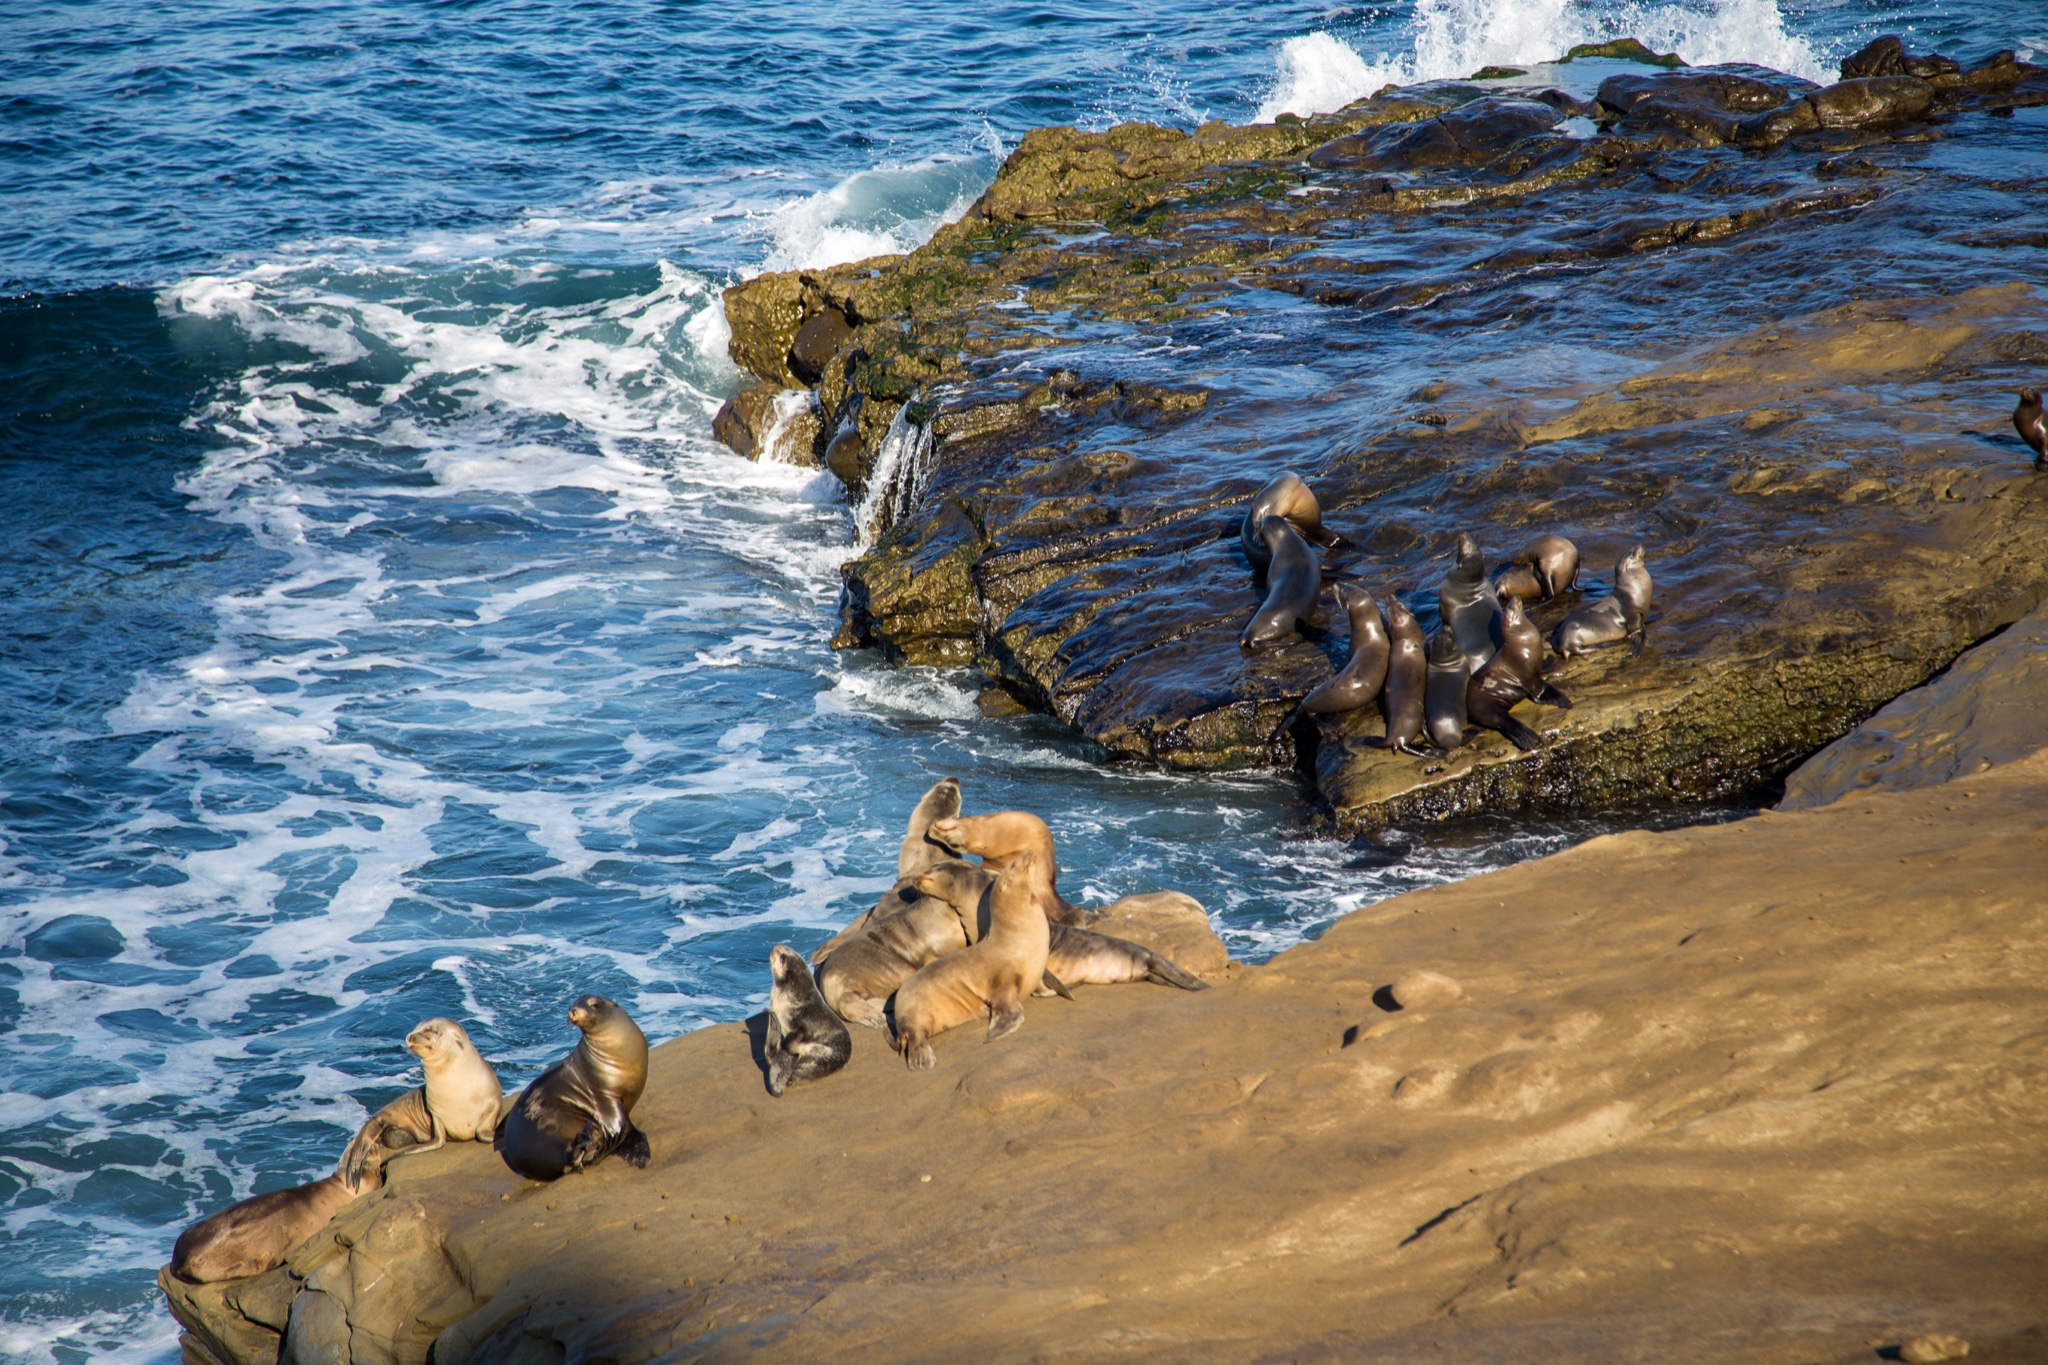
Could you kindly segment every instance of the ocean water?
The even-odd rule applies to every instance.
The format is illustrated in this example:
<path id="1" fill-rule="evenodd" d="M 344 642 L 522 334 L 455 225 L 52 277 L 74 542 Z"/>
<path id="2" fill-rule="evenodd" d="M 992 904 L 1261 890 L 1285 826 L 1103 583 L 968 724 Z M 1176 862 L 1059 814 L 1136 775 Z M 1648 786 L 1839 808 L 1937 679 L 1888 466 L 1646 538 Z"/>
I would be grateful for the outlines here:
<path id="1" fill-rule="evenodd" d="M 1817 77 L 1876 33 L 1903 31 L 1916 49 L 2048 51 L 2048 17 L 2032 2 L 1429 0 L 1383 5 L 849 5 L 244 3 L 0 3 L 0 626 L 0 1357 L 28 1362 L 170 1360 L 176 1335 L 151 1282 L 183 1225 L 235 1198 L 320 1175 L 364 1116 L 417 1077 L 400 1039 L 418 1018 L 456 1015 L 515 1086 L 567 1046 L 566 1001 L 592 989 L 624 1000 L 655 1039 L 760 1008 L 772 942 L 811 947 L 888 885 L 903 817 L 932 780 L 958 775 L 972 810 L 1028 805 L 1053 823 L 1074 899 L 1177 886 L 1203 899 L 1235 953 L 1264 957 L 1367 901 L 1560 848 L 1609 824 L 1492 822 L 1408 832 L 1402 861 L 1307 837 L 1301 787 L 1286 776 L 1193 779 L 1111 764 L 1053 722 L 980 718 L 969 678 L 827 649 L 856 520 L 829 477 L 736 459 L 710 439 L 710 415 L 740 381 L 725 356 L 718 290 L 744 274 L 907 249 L 971 202 L 1021 133 L 1042 123 L 1195 122 L 1331 109 L 1386 84 L 1553 56 L 1572 43 L 1632 34 L 1698 62 L 1743 59 Z"/>

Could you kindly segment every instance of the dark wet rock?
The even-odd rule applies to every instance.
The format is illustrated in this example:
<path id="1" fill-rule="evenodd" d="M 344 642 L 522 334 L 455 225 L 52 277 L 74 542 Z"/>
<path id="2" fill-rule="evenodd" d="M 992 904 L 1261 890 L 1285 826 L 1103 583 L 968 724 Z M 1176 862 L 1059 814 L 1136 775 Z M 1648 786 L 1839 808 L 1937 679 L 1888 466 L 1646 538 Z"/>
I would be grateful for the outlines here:
<path id="1" fill-rule="evenodd" d="M 787 361 L 790 371 L 805 385 L 817 385 L 832 360 L 853 336 L 854 328 L 844 313 L 835 307 L 825 306 L 810 314 L 800 326 L 793 338 Z"/>
<path id="2" fill-rule="evenodd" d="M 1308 159 L 1313 166 L 1371 170 L 1405 170 L 1443 166 L 1476 166 L 1529 139 L 1550 134 L 1561 117 L 1558 110 L 1545 102 L 1513 96 L 1488 96 L 1451 108 L 1435 118 L 1380 128 L 1337 139 L 1315 150 Z"/>
<path id="3" fill-rule="evenodd" d="M 749 387 L 726 401 L 713 419 L 713 435 L 742 457 L 755 460 L 771 458 L 792 464 L 816 464 L 821 420 L 811 396 L 806 390 L 781 388 L 765 383 Z"/>
<path id="4" fill-rule="evenodd" d="M 1705 144 L 1726 143 L 1772 144 L 1800 128 L 1818 126 L 1811 113 L 1789 108 L 1799 96 L 1815 88 L 1809 83 L 1751 66 L 1693 69 L 1681 74 L 1651 76 L 1621 75 L 1606 79 L 1595 97 L 1602 108 L 1621 117 L 1613 130 L 1624 137 L 1666 130 Z"/>
<path id="5" fill-rule="evenodd" d="M 1623 38 L 1596 44 L 1582 44 L 1573 46 L 1560 61 L 1567 62 L 1581 58 L 1601 58 L 1627 60 L 1670 68 L 1683 67 L 1687 65 L 1676 53 L 1658 54 L 1635 38 Z"/>
<path id="6" fill-rule="evenodd" d="M 1895 35 L 1884 35 L 1872 41 L 1840 64 L 1840 75 L 1845 80 L 1906 74 L 1903 40 Z"/>
<path id="7" fill-rule="evenodd" d="M 1853 129 L 1906 122 L 1926 113 L 1935 96 L 1932 86 L 1917 77 L 1901 75 L 1846 80 L 1806 96 L 1823 129 Z"/>
<path id="8" fill-rule="evenodd" d="M 1500 80 L 1518 77 L 1528 74 L 1522 68 L 1494 65 L 1488 65 L 1473 73 L 1468 79 L 1474 81 Z"/>

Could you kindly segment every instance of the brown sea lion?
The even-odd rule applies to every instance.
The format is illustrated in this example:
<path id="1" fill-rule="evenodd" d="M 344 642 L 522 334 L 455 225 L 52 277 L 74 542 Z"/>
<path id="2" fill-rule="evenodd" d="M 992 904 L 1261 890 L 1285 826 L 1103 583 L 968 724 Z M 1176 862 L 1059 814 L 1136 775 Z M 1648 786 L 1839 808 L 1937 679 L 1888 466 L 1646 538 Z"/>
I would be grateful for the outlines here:
<path id="1" fill-rule="evenodd" d="M 2048 472 L 2048 415 L 2044 415 L 2041 393 L 2038 389 L 2027 387 L 2019 390 L 2019 402 L 2012 416 L 2013 425 L 2025 442 L 2035 453 L 2035 467 L 2037 471 Z"/>
<path id="2" fill-rule="evenodd" d="M 935 822 L 928 831 L 929 838 L 958 853 L 979 856 L 990 871 L 1000 873 L 1024 850 L 1040 855 L 1052 890 L 1044 908 L 1049 921 L 1085 926 L 1097 917 L 1095 913 L 1066 901 L 1057 892 L 1058 862 L 1050 829 L 1037 816 L 1021 811 L 1003 811 L 975 817 L 956 817 Z"/>
<path id="3" fill-rule="evenodd" d="M 927 840 L 926 832 L 934 821 L 958 815 L 962 804 L 958 781 L 950 776 L 931 786 L 914 808 L 899 846 L 897 865 L 897 884 L 879 898 L 876 904 L 811 953 L 811 966 L 819 969 L 830 954 L 879 919 L 903 909 L 917 897 L 908 887 L 908 881 L 926 868 L 950 857 L 945 849 Z"/>
<path id="4" fill-rule="evenodd" d="M 770 951 L 771 993 L 766 1032 L 767 1084 L 770 1093 L 780 1098 L 789 1084 L 819 1080 L 844 1068 L 852 1052 L 851 1036 L 842 1020 L 826 1003 L 800 955 L 787 946 L 777 945 Z"/>
<path id="5" fill-rule="evenodd" d="M 1052 895 L 1048 860 L 1028 848 L 1010 857 L 989 894 L 990 924 L 978 943 L 923 967 L 898 989 L 895 1002 L 896 1047 L 911 1069 L 930 1069 L 937 1061 L 929 1038 L 986 1012 L 991 1020 L 986 1039 L 991 1042 L 1015 1031 L 1024 1021 L 1024 999 L 1041 984 L 1049 956 L 1050 925 L 1040 905 Z"/>
<path id="6" fill-rule="evenodd" d="M 951 903 L 917 890 L 922 881 L 952 867 L 979 874 L 981 869 L 958 859 L 950 859 L 901 884 L 910 896 L 896 911 L 867 923 L 861 932 L 839 944 L 820 964 L 816 981 L 826 1003 L 844 1019 L 877 1029 L 885 1025 L 883 1006 L 890 995 L 919 968 L 946 954 L 968 946 L 971 937 Z"/>
<path id="7" fill-rule="evenodd" d="M 1551 639 L 1559 654 L 1566 657 L 1587 652 L 1590 648 L 1627 640 L 1638 655 L 1644 647 L 1648 614 L 1652 599 L 1652 581 L 1646 566 L 1644 547 L 1638 544 L 1616 564 L 1612 595 L 1574 611 L 1556 626 Z"/>
<path id="8" fill-rule="evenodd" d="M 624 1009 L 605 997 L 590 995 L 577 1000 L 567 1015 L 583 1035 L 569 1056 L 551 1066 L 524 1089 L 499 1124 L 493 1146 L 513 1171 L 532 1180 L 547 1181 L 593 1166 L 615 1152 L 632 1166 L 644 1169 L 651 1155 L 648 1139 L 629 1119 L 647 1079 L 648 1048 L 644 1035 Z"/>
<path id="9" fill-rule="evenodd" d="M 425 1083 L 389 1102 L 361 1128 L 343 1155 L 342 1172 L 352 1180 L 358 1178 L 364 1154 L 374 1145 L 397 1146 L 392 1133 L 402 1130 L 412 1145 L 403 1146 L 393 1156 L 437 1150 L 447 1141 L 489 1140 L 494 1134 L 502 1101 L 501 1082 L 488 1062 L 481 1057 L 463 1026 L 447 1018 L 433 1018 L 416 1025 L 406 1037 L 406 1048 L 421 1059 Z"/>
<path id="10" fill-rule="evenodd" d="M 1509 713 L 1515 703 L 1526 700 L 1568 709 L 1572 703 L 1561 691 L 1545 682 L 1542 674 L 1543 644 L 1540 632 L 1526 617 L 1520 600 L 1509 596 L 1503 602 L 1502 647 L 1468 685 L 1466 710 L 1471 723 L 1503 734 L 1525 752 L 1539 748 L 1541 736 Z"/>
<path id="11" fill-rule="evenodd" d="M 1056 994 L 1072 998 L 1064 987 L 1087 984 L 1117 984 L 1146 980 L 1193 990 L 1207 989 L 1207 985 L 1167 958 L 1140 944 L 1059 923 L 1051 924 L 1047 978 L 1035 994 Z M 989 926 L 991 913 L 989 893 L 996 879 L 983 868 L 960 864 L 929 871 L 917 883 L 930 896 L 946 899 L 955 908 L 972 939 L 977 942 Z"/>
<path id="12" fill-rule="evenodd" d="M 1457 563 L 1439 587 L 1440 634 L 1449 634 L 1466 661 L 1467 677 L 1476 673 L 1492 655 L 1498 643 L 1499 598 L 1486 578 L 1484 560 L 1477 539 L 1467 532 L 1458 536 Z"/>
<path id="13" fill-rule="evenodd" d="M 307 1184 L 263 1193 L 239 1202 L 192 1225 L 176 1240 L 170 1264 L 171 1274 L 189 1283 L 211 1283 L 262 1274 L 284 1263 L 292 1250 L 325 1227 L 337 1212 L 361 1194 L 376 1190 L 382 1185 L 382 1163 L 391 1153 L 373 1142 L 368 1144 L 357 1164 L 359 1176 L 352 1181 L 339 1166 L 333 1174 Z"/>
<path id="14" fill-rule="evenodd" d="M 1266 570 L 1267 592 L 1262 603 L 1240 635 L 1239 648 L 1250 651 L 1283 642 L 1313 617 L 1322 582 L 1320 560 L 1287 518 L 1269 514 L 1260 524 L 1260 535 L 1271 556 Z"/>
<path id="15" fill-rule="evenodd" d="M 1433 637 L 1429 646 L 1424 701 L 1429 738 L 1436 747 L 1447 752 L 1462 745 L 1467 721 L 1467 693 L 1470 674 L 1469 657 L 1461 652 L 1451 629 L 1447 625 Z"/>
<path id="16" fill-rule="evenodd" d="M 1426 738 L 1427 645 L 1419 622 L 1398 596 L 1390 595 L 1384 607 L 1389 646 L 1389 658 L 1385 684 L 1380 700 L 1386 731 L 1381 746 L 1422 757 L 1428 752 L 1420 747 Z"/>
<path id="17" fill-rule="evenodd" d="M 1254 497 L 1240 524 L 1240 541 L 1247 559 L 1255 568 L 1263 570 L 1270 564 L 1271 553 L 1261 537 L 1260 524 L 1266 516 L 1284 517 L 1310 543 L 1326 547 L 1344 544 L 1341 537 L 1323 527 L 1319 502 L 1305 481 L 1292 472 L 1284 472 L 1270 480 Z"/>
<path id="18" fill-rule="evenodd" d="M 1513 596 L 1524 602 L 1546 602 L 1575 587 L 1581 556 L 1573 542 L 1559 535 L 1546 534 L 1533 538 L 1496 577 L 1494 583 L 1497 594 L 1503 598 Z"/>
<path id="19" fill-rule="evenodd" d="M 1380 697 L 1388 671 L 1390 648 L 1388 634 L 1379 608 L 1369 593 L 1358 587 L 1340 584 L 1335 590 L 1338 603 L 1347 613 L 1351 628 L 1349 656 L 1343 668 L 1308 694 L 1298 706 L 1288 722 L 1302 715 L 1336 714 L 1362 708 Z"/>

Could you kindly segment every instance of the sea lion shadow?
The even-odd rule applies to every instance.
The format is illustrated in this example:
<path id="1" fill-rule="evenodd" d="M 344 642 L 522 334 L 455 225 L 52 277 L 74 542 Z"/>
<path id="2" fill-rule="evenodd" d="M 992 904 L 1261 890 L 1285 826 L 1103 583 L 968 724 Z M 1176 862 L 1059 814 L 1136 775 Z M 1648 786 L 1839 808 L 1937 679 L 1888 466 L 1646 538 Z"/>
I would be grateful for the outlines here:
<path id="1" fill-rule="evenodd" d="M 770 1067 L 767 1050 L 768 1012 L 763 1011 L 746 1019 L 744 1023 L 749 1039 L 750 1053 L 755 1064 L 760 1071 L 764 1090 L 768 1089 Z"/>

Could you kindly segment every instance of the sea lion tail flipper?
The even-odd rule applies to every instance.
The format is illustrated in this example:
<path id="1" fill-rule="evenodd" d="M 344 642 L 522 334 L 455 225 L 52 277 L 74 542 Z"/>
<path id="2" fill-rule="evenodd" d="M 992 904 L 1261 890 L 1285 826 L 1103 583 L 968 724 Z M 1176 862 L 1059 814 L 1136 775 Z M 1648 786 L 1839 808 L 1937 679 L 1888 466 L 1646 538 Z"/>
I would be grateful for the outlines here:
<path id="1" fill-rule="evenodd" d="M 881 1029 L 886 1027 L 886 1018 L 880 1001 L 868 997 L 848 994 L 841 996 L 836 1012 L 846 1021 L 872 1028 Z"/>
<path id="2" fill-rule="evenodd" d="M 1057 995 L 1071 1001 L 1074 997 L 1069 988 L 1053 973 L 1048 969 L 1042 972 L 1043 983 Z"/>
<path id="3" fill-rule="evenodd" d="M 1440 758 L 1444 756 L 1441 750 L 1430 748 L 1419 747 L 1409 740 L 1402 740 L 1394 743 L 1393 748 L 1398 751 L 1418 758 L 1429 759 Z"/>
<path id="4" fill-rule="evenodd" d="M 1195 991 L 1208 989 L 1208 984 L 1195 977 L 1169 959 L 1155 952 L 1149 955 L 1147 980 L 1157 984 L 1174 986 L 1186 990 Z"/>
<path id="5" fill-rule="evenodd" d="M 1541 736 L 1529 726 L 1510 715 L 1502 714 L 1499 718 L 1498 725 L 1499 731 L 1519 748 L 1526 752 L 1533 752 L 1541 747 Z"/>
<path id="6" fill-rule="evenodd" d="M 359 1189 L 368 1157 L 372 1149 L 378 1145 L 383 1124 L 374 1117 L 361 1127 L 345 1149 L 340 1165 L 340 1173 L 345 1184 L 352 1190 Z"/>
<path id="7" fill-rule="evenodd" d="M 1017 1031 L 1024 1022 L 1024 1011 L 1020 1004 L 1014 1003 L 1000 1008 L 991 1005 L 991 1022 L 985 1038 L 985 1042 L 994 1042 Z"/>
<path id="8" fill-rule="evenodd" d="M 1275 743 L 1284 735 L 1291 731 L 1294 726 L 1303 716 L 1307 699 L 1306 697 L 1296 706 L 1268 738 L 1268 743 Z"/>
<path id="9" fill-rule="evenodd" d="M 1632 657 L 1640 657 L 1646 645 L 1646 630 L 1640 629 L 1628 636 L 1629 649 Z"/>
<path id="10" fill-rule="evenodd" d="M 1562 709 L 1572 709 L 1573 704 L 1570 698 L 1557 688 L 1546 682 L 1534 700 L 1542 704 Z"/>
<path id="11" fill-rule="evenodd" d="M 615 1150 L 620 1157 L 636 1169 L 644 1169 L 651 1161 L 651 1148 L 645 1133 L 629 1123 Z"/>

